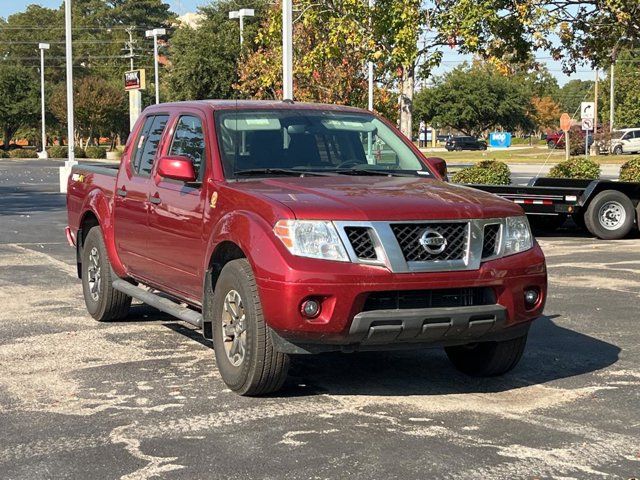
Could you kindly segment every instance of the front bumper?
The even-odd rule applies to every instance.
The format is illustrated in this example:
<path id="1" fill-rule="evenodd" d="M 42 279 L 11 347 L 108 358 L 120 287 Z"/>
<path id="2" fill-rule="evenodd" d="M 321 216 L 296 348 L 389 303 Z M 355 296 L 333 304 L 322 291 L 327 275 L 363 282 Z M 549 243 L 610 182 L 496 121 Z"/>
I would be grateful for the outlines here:
<path id="1" fill-rule="evenodd" d="M 349 274 L 339 275 L 340 267 L 333 262 L 315 261 L 319 265 L 331 263 L 325 269 L 314 272 L 308 269 L 292 272 L 287 283 L 258 277 L 257 282 L 265 320 L 273 331 L 276 343 L 281 350 L 291 351 L 296 344 L 308 351 L 383 348 L 401 345 L 436 344 L 453 345 L 518 336 L 526 332 L 531 321 L 542 314 L 546 297 L 547 281 L 544 257 L 537 243 L 532 249 L 520 254 L 484 262 L 478 270 L 443 272 L 394 274 L 381 267 L 359 266 L 360 276 L 355 278 L 352 265 L 348 266 Z M 432 308 L 365 310 L 367 297 L 377 292 L 409 291 L 474 288 L 488 287 L 495 293 L 495 304 Z M 320 300 L 322 308 L 320 315 L 313 319 L 305 319 L 300 310 L 302 302 L 310 298 Z M 539 293 L 539 300 L 534 307 L 528 308 L 524 301 L 524 290 L 534 287 Z"/>

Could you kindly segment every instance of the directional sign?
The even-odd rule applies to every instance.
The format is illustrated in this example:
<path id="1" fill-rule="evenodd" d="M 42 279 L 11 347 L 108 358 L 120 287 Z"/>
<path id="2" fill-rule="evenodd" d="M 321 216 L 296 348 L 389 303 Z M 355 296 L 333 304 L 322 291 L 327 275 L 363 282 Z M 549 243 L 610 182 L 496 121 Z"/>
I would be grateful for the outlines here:
<path id="1" fill-rule="evenodd" d="M 582 121 L 582 130 L 584 131 L 588 131 L 593 130 L 594 124 L 594 119 L 590 118 L 583 118 Z"/>
<path id="2" fill-rule="evenodd" d="M 567 114 L 566 112 L 561 115 L 560 120 L 560 126 L 563 131 L 567 131 L 570 129 L 571 125 L 571 118 L 568 113 Z"/>
<path id="3" fill-rule="evenodd" d="M 593 119 L 595 116 L 595 102 L 581 102 L 581 119 Z"/>

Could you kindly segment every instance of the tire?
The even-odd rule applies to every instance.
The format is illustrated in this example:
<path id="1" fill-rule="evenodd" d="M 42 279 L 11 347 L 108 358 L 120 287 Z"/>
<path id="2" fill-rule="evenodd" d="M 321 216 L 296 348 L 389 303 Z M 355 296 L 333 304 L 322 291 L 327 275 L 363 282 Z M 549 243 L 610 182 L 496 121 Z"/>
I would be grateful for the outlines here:
<path id="1" fill-rule="evenodd" d="M 464 149 L 460 146 L 457 146 L 453 149 L 456 151 L 461 151 Z"/>
<path id="2" fill-rule="evenodd" d="M 537 232 L 552 232 L 563 226 L 567 219 L 567 216 L 562 214 L 558 215 L 529 215 L 528 218 L 530 224 L 533 230 Z"/>
<path id="3" fill-rule="evenodd" d="M 286 378 L 289 366 L 289 356 L 275 350 L 268 327 L 265 322 L 254 276 L 249 263 L 246 259 L 237 259 L 226 264 L 221 272 L 214 291 L 212 304 L 213 312 L 213 343 L 217 366 L 223 380 L 231 390 L 241 395 L 252 396 L 262 395 L 274 392 L 281 388 Z M 231 335 L 224 335 L 225 329 Z M 238 322 L 238 318 L 245 321 Z"/>
<path id="4" fill-rule="evenodd" d="M 123 319 L 127 316 L 132 300 L 130 296 L 116 290 L 112 286 L 112 282 L 115 278 L 111 268 L 100 227 L 91 228 L 84 241 L 82 253 L 82 277 L 83 293 L 87 310 L 94 319 L 103 322 Z"/>
<path id="5" fill-rule="evenodd" d="M 557 143 L 552 140 L 551 140 L 547 142 L 547 145 L 548 149 L 553 150 L 557 148 Z"/>
<path id="6" fill-rule="evenodd" d="M 628 235 L 634 225 L 636 212 L 630 199 L 622 193 L 614 190 L 605 190 L 596 195 L 590 203 L 584 215 L 584 219 L 587 230 L 593 235 L 604 240 L 609 240 L 622 239 Z"/>
<path id="7" fill-rule="evenodd" d="M 449 359 L 458 370 L 467 375 L 485 377 L 502 375 L 513 369 L 517 364 L 521 358 L 526 345 L 527 335 L 526 335 L 509 340 L 496 342 L 484 342 L 468 345 L 445 347 L 445 351 Z"/>
<path id="8" fill-rule="evenodd" d="M 487 149 L 487 145 L 485 144 L 481 144 L 479 149 L 482 151 L 486 151 Z"/>
<path id="9" fill-rule="evenodd" d="M 619 145 L 614 147 L 613 152 L 614 155 L 622 155 L 623 153 L 623 151 L 622 146 Z"/>

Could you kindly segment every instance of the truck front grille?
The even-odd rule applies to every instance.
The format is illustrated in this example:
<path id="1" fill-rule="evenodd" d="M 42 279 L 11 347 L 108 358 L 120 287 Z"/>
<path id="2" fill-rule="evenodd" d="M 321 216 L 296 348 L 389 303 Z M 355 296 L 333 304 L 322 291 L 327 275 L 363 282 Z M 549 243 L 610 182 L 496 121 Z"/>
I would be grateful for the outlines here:
<path id="1" fill-rule="evenodd" d="M 484 227 L 482 258 L 486 258 L 491 257 L 497 254 L 499 248 L 500 224 L 489 224 Z"/>
<path id="2" fill-rule="evenodd" d="M 405 309 L 434 308 L 475 306 L 496 304 L 496 298 L 494 290 L 488 287 L 473 288 L 442 289 L 428 290 L 387 291 L 370 293 L 365 300 L 363 311 Z"/>
<path id="3" fill-rule="evenodd" d="M 345 227 L 345 232 L 354 251 L 357 257 L 357 258 L 365 260 L 376 260 L 377 256 L 373 240 L 370 233 L 370 229 L 367 227 Z"/>
<path id="4" fill-rule="evenodd" d="M 463 260 L 466 254 L 468 239 L 468 223 L 456 222 L 458 223 L 446 223 L 392 224 L 391 228 L 399 244 L 406 261 L 411 262 Z M 445 247 L 442 252 L 436 253 L 430 252 L 421 242 L 423 236 L 428 229 L 434 231 L 443 237 L 446 242 Z"/>

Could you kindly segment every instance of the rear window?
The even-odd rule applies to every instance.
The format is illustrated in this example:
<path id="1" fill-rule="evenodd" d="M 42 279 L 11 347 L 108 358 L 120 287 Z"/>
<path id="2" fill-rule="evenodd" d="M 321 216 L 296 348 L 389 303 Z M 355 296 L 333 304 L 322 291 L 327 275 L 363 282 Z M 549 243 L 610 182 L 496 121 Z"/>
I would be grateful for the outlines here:
<path id="1" fill-rule="evenodd" d="M 138 137 L 135 144 L 135 149 L 132 155 L 132 167 L 134 172 L 139 175 L 146 176 L 150 175 L 156 156 L 158 147 L 160 142 L 169 117 L 168 115 L 156 115 L 147 117 Z"/>

